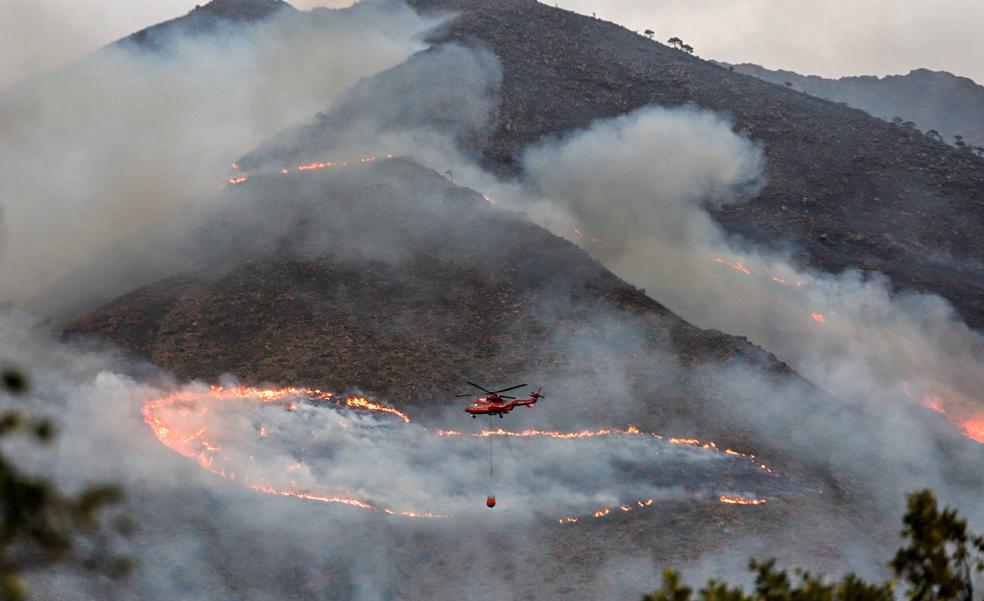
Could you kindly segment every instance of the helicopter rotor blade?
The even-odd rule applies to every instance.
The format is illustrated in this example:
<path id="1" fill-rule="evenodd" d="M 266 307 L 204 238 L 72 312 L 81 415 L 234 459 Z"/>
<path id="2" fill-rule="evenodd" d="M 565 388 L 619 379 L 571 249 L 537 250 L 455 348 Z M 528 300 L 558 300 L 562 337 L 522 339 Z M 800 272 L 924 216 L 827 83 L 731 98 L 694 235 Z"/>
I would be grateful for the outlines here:
<path id="1" fill-rule="evenodd" d="M 474 395 L 470 393 L 465 393 L 467 394 L 463 394 L 457 395 L 453 398 L 460 398 L 469 397 L 473 397 Z"/>
<path id="2" fill-rule="evenodd" d="M 469 381 L 466 381 L 466 383 L 480 390 L 489 394 L 493 394 L 492 392 L 479 385 Z"/>
<path id="3" fill-rule="evenodd" d="M 500 390 L 494 391 L 494 394 L 496 394 L 513 390 L 527 386 L 526 384 L 522 384 L 518 385 L 507 388 Z"/>

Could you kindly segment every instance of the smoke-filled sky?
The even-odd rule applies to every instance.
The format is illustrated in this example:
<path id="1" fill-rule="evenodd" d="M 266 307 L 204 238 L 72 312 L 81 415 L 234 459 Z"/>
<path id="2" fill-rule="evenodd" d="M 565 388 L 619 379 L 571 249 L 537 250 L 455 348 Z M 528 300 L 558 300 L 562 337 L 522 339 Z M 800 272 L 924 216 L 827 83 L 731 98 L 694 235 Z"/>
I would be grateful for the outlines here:
<path id="1" fill-rule="evenodd" d="M 693 45 L 700 56 L 731 62 L 754 62 L 770 68 L 784 68 L 807 74 L 830 76 L 906 73 L 915 67 L 946 70 L 984 83 L 984 47 L 979 42 L 979 26 L 984 20 L 984 3 L 972 0 L 870 0 L 862 3 L 840 0 L 821 3 L 785 2 L 781 0 L 667 0 L 657 3 L 640 0 L 558 0 L 557 6 L 609 19 L 636 30 L 653 29 L 660 40 L 676 35 Z M 125 0 L 0 0 L 0 90 L 33 73 L 46 71 L 151 24 L 186 13 L 204 0 L 155 0 L 148 2 L 129 2 Z M 291 3 L 302 10 L 320 6 L 337 7 L 352 4 L 346 0 L 296 0 Z"/>
<path id="2" fill-rule="evenodd" d="M 639 0 L 560 0 L 558 6 L 614 21 L 636 30 L 652 29 L 661 42 L 676 35 L 693 46 L 700 56 L 734 63 L 751 62 L 771 68 L 784 68 L 802 73 L 827 76 L 904 74 L 917 67 L 944 70 L 984 83 L 984 47 L 979 42 L 980 25 L 984 20 L 984 4 L 976 0 L 834 0 L 818 3 L 763 0 L 663 0 L 657 3 Z"/>

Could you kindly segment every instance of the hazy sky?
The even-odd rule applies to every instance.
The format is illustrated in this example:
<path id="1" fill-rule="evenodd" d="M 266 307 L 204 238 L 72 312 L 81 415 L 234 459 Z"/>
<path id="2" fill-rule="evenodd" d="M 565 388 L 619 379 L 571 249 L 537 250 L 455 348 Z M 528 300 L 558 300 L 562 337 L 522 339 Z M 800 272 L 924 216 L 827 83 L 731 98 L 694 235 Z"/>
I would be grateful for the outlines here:
<path id="1" fill-rule="evenodd" d="M 784 68 L 802 73 L 833 77 L 864 74 L 880 75 L 904 73 L 918 67 L 949 71 L 984 84 L 984 43 L 980 40 L 984 26 L 984 0 L 825 0 L 821 2 L 788 0 L 553 0 L 561 7 L 611 20 L 636 30 L 653 29 L 661 42 L 676 35 L 694 47 L 700 56 L 730 62 L 754 62 L 770 68 Z"/>
<path id="2" fill-rule="evenodd" d="M 619 22 L 633 29 L 654 29 L 660 41 L 676 34 L 694 47 L 700 56 L 733 62 L 755 62 L 771 68 L 786 68 L 803 73 L 829 76 L 904 73 L 916 67 L 946 70 L 984 82 L 984 47 L 979 38 L 984 19 L 984 0 L 827 0 L 823 2 L 769 0 L 555 0 L 559 6 Z M 28 75 L 50 69 L 151 24 L 186 13 L 202 0 L 0 0 L 0 90 Z M 291 3 L 300 8 L 351 4 L 345 0 L 297 0 Z"/>

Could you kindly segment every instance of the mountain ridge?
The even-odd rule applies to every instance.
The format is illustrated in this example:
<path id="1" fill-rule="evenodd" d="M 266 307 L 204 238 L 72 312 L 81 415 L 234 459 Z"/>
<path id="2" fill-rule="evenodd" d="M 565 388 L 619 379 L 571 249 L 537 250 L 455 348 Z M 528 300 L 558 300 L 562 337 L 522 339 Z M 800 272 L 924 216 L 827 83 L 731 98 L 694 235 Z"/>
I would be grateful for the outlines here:
<path id="1" fill-rule="evenodd" d="M 284 0 L 213 0 L 205 5 L 198 5 L 185 15 L 147 27 L 119 40 L 113 44 L 132 44 L 146 49 L 159 50 L 166 48 L 170 36 L 179 31 L 187 34 L 198 35 L 214 33 L 225 27 L 257 22 L 264 20 L 281 11 L 297 12 L 295 8 Z"/>
<path id="2" fill-rule="evenodd" d="M 897 118 L 913 123 L 920 131 L 937 131 L 944 140 L 952 144 L 956 135 L 961 135 L 967 144 L 984 146 L 984 87 L 969 78 L 942 71 L 915 68 L 906 74 L 879 76 L 848 76 L 834 79 L 811 75 L 804 75 L 788 70 L 772 70 L 750 63 L 733 64 L 719 63 L 740 73 L 753 76 L 778 85 L 790 84 L 795 89 L 817 97 L 845 103 L 887 121 Z"/>

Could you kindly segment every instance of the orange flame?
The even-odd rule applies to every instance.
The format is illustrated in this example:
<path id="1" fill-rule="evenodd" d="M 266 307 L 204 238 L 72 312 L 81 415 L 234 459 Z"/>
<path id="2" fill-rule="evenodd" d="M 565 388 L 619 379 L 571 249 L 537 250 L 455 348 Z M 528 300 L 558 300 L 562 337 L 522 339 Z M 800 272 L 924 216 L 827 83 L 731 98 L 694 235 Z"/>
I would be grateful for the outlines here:
<path id="1" fill-rule="evenodd" d="M 726 504 L 742 505 L 751 506 L 756 506 L 765 504 L 767 501 L 763 499 L 755 499 L 733 496 L 721 495 L 719 498 L 719 502 Z"/>
<path id="2" fill-rule="evenodd" d="M 335 400 L 332 393 L 314 389 L 283 388 L 279 389 L 258 389 L 247 387 L 228 387 L 214 386 L 202 393 L 190 391 L 179 392 L 160 398 L 147 401 L 143 407 L 144 420 L 163 445 L 182 455 L 196 460 L 202 468 L 213 474 L 229 480 L 237 480 L 236 474 L 216 465 L 216 460 L 220 458 L 221 449 L 207 440 L 207 433 L 204 428 L 183 435 L 166 421 L 165 410 L 173 406 L 184 406 L 203 398 L 210 400 L 245 399 L 257 399 L 263 404 L 282 403 L 287 410 L 297 410 L 297 404 L 289 399 L 299 396 L 306 396 L 315 400 L 332 401 L 337 404 L 369 411 L 394 415 L 409 423 L 409 418 L 398 410 L 375 403 L 361 397 L 352 397 L 342 400 Z M 341 504 L 366 510 L 379 510 L 389 514 L 413 518 L 443 518 L 448 517 L 440 514 L 381 508 L 357 498 L 275 487 L 266 484 L 245 481 L 244 485 L 249 489 L 265 493 L 325 503 Z M 204 405 L 194 407 L 196 415 L 204 415 L 209 409 Z M 260 438 L 268 437 L 266 426 L 261 426 L 259 432 Z M 288 471 L 299 470 L 301 463 L 289 467 Z"/>
<path id="3" fill-rule="evenodd" d="M 626 429 L 609 428 L 594 430 L 584 430 L 571 432 L 549 431 L 534 429 L 528 429 L 517 432 L 504 430 L 500 428 L 496 430 L 483 430 L 478 432 L 465 434 L 454 430 L 437 429 L 436 433 L 442 437 L 452 437 L 467 436 L 481 438 L 496 437 L 519 438 L 548 438 L 562 440 L 571 440 L 613 436 L 634 436 L 649 437 L 665 441 L 670 444 L 691 446 L 700 449 L 719 452 L 731 456 L 744 458 L 752 461 L 756 459 L 754 454 L 740 452 L 730 449 L 721 450 L 714 442 L 705 442 L 695 438 L 687 438 L 673 437 L 666 439 L 660 434 L 641 431 L 638 427 L 630 424 Z M 764 464 L 757 463 L 759 470 L 769 473 L 773 473 L 771 468 Z"/>
<path id="4" fill-rule="evenodd" d="M 262 405 L 277 404 L 288 410 L 298 410 L 298 403 L 294 400 L 301 396 L 318 401 L 329 401 L 341 406 L 394 416 L 408 424 L 411 418 L 399 410 L 359 397 L 336 398 L 333 393 L 317 389 L 303 388 L 258 389 L 249 387 L 229 387 L 213 386 L 205 391 L 184 391 L 148 401 L 143 406 L 144 420 L 162 444 L 183 456 L 194 459 L 205 470 L 222 478 L 235 481 L 240 480 L 235 473 L 221 466 L 225 459 L 219 446 L 209 441 L 205 427 L 185 433 L 167 420 L 166 409 L 176 407 L 202 417 L 209 412 L 208 404 L 196 401 L 216 401 L 233 399 L 258 400 Z M 359 498 L 286 488 L 279 488 L 264 482 L 252 482 L 247 478 L 241 482 L 249 489 L 263 493 L 324 503 L 339 504 L 401 517 L 438 519 L 450 516 L 436 513 L 394 509 L 375 505 Z M 606 429 L 565 432 L 529 429 L 519 432 L 512 432 L 499 429 L 466 434 L 472 437 L 538 437 L 569 440 L 608 436 L 633 436 L 663 439 L 659 434 L 643 432 L 633 424 L 624 429 Z M 755 456 L 728 449 L 720 450 L 714 442 L 703 442 L 695 438 L 670 438 L 665 441 L 670 444 L 680 444 L 753 460 Z M 607 517 L 617 511 L 626 512 L 653 506 L 655 501 L 651 497 L 600 509 L 590 514 L 597 518 Z M 720 501 L 739 504 L 760 504 L 766 501 L 752 500 L 742 503 L 740 497 L 722 497 Z M 438 430 L 437 434 L 442 437 L 466 436 L 459 432 L 451 430 Z M 558 519 L 561 524 L 576 524 L 581 518 L 571 516 Z M 258 434 L 261 439 L 270 436 L 266 425 L 260 425 Z M 288 467 L 287 472 L 298 471 L 303 466 L 303 460 Z M 771 472 L 765 464 L 758 464 L 760 469 Z"/>
<path id="5" fill-rule="evenodd" d="M 984 444 L 984 418 L 980 419 L 969 420 L 960 425 L 964 435 L 978 443 Z"/>
<path id="6" fill-rule="evenodd" d="M 948 421 L 959 429 L 962 435 L 978 443 L 984 444 L 984 418 L 978 414 L 972 417 L 958 417 L 947 410 L 945 399 L 941 395 L 925 394 L 919 400 L 920 404 L 929 409 L 944 416 Z M 916 400 L 916 395 L 907 381 L 903 381 L 900 386 L 903 392 L 911 399 Z"/>
<path id="7" fill-rule="evenodd" d="M 811 319 L 818 323 L 822 324 L 826 323 L 825 317 L 823 313 L 813 312 L 810 315 Z"/>
<path id="8" fill-rule="evenodd" d="M 239 176 L 229 179 L 229 183 L 233 185 L 239 185 L 244 183 L 249 180 L 247 176 Z"/>
<path id="9" fill-rule="evenodd" d="M 319 170 L 331 168 L 335 165 L 331 162 L 315 162 L 307 164 L 300 165 L 296 168 L 300 171 L 304 171 Z"/>
<path id="10" fill-rule="evenodd" d="M 362 397 L 349 397 L 343 402 L 347 407 L 365 409 L 371 412 L 385 413 L 393 415 L 398 417 L 406 423 L 410 423 L 410 418 L 405 414 L 394 408 L 388 407 L 382 405 L 368 400 Z"/>
<path id="11" fill-rule="evenodd" d="M 656 500 L 652 498 L 646 499 L 638 499 L 629 503 L 619 505 L 615 507 L 608 507 L 600 509 L 591 513 L 594 518 L 601 519 L 613 514 L 616 508 L 623 512 L 629 512 L 638 509 L 652 507 Z M 579 518 L 571 516 L 558 519 L 560 524 L 571 524 L 579 522 Z"/>
<path id="12" fill-rule="evenodd" d="M 720 257 L 716 257 L 714 262 L 724 265 L 748 275 L 752 273 L 742 262 L 738 261 L 734 262 L 730 262 Z"/>

